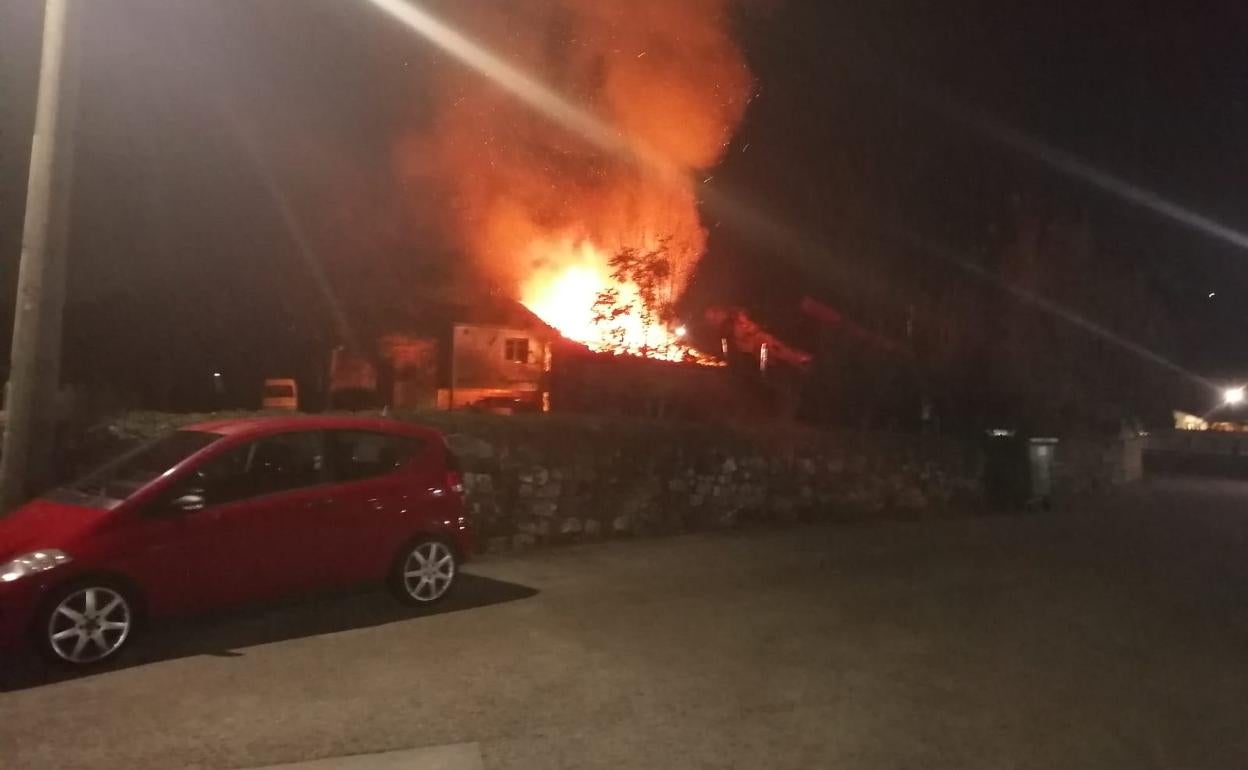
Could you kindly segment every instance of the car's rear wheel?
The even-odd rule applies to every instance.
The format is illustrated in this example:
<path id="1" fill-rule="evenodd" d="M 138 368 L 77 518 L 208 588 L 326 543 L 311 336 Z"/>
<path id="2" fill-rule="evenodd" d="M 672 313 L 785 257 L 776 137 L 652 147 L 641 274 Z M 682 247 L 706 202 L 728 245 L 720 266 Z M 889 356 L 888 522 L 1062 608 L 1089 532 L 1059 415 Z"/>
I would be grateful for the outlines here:
<path id="1" fill-rule="evenodd" d="M 55 662 L 73 666 L 88 666 L 102 662 L 117 655 L 131 638 L 136 620 L 135 604 L 126 589 L 114 583 L 101 580 L 89 580 L 68 586 L 55 592 L 44 606 L 36 625 L 37 639 L 44 655 Z"/>
<path id="2" fill-rule="evenodd" d="M 395 569 L 391 579 L 392 590 L 400 600 L 413 605 L 430 605 L 442 599 L 450 592 L 458 574 L 458 560 L 454 551 L 446 542 L 431 538 L 422 538 L 409 543 L 396 561 Z"/>

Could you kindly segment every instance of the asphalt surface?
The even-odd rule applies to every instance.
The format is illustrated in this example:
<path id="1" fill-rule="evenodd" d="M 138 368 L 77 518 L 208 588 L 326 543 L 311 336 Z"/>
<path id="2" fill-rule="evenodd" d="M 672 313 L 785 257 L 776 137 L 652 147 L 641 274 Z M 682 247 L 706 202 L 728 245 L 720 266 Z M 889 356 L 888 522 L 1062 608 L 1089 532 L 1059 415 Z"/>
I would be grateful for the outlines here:
<path id="1" fill-rule="evenodd" d="M 573 547 L 481 560 L 444 612 L 416 616 L 379 594 L 345 595 L 179 625 L 153 633 L 122 667 L 85 677 L 46 682 L 24 662 L 7 661 L 7 691 L 0 692 L 0 764 L 4 769 L 240 768 L 292 763 L 294 767 L 471 770 L 478 768 L 992 768 L 1248 768 L 1248 483 L 1167 480 L 1081 513 L 932 522 L 798 528 Z"/>

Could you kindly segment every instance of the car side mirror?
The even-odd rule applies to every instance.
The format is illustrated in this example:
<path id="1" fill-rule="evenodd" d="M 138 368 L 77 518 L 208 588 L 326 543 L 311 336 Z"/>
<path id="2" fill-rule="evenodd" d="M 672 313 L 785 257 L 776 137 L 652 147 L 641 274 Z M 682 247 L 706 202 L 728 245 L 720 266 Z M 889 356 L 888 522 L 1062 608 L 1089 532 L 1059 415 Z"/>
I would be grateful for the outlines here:
<path id="1" fill-rule="evenodd" d="M 193 512 L 201 510 L 206 506 L 206 499 L 202 494 L 196 493 L 187 493 L 173 500 L 170 505 L 172 509 L 184 512 Z"/>

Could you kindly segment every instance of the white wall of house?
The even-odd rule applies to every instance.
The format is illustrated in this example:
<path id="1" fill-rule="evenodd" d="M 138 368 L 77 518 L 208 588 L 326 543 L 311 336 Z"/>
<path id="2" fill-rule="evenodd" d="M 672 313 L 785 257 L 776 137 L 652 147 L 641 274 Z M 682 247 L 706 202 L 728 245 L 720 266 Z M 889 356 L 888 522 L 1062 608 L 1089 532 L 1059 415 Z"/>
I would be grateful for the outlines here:
<path id="1" fill-rule="evenodd" d="M 482 397 L 512 393 L 519 395 L 540 393 L 545 385 L 545 374 L 549 366 L 550 344 L 546 337 L 521 329 L 461 323 L 452 327 L 452 339 L 450 383 L 455 406 L 465 406 Z"/>

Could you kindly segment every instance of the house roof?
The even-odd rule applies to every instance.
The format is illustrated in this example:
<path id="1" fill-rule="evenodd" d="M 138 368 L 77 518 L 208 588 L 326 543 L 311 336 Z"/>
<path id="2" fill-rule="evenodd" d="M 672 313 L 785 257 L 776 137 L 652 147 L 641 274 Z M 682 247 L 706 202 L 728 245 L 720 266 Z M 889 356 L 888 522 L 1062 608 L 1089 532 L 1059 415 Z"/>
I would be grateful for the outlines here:
<path id="1" fill-rule="evenodd" d="M 499 326 L 554 333 L 554 330 L 520 302 L 512 299 L 493 296 L 477 301 L 452 305 L 447 310 L 451 323 L 460 323 Z"/>
<path id="2" fill-rule="evenodd" d="M 391 333 L 414 333 L 435 336 L 447 333 L 454 324 L 467 324 L 500 327 L 534 332 L 554 337 L 558 333 L 517 300 L 504 296 L 500 291 L 483 289 L 470 294 L 460 293 L 454 296 L 433 297 L 413 292 L 405 301 L 373 307 L 353 319 L 356 333 L 361 342 L 367 342 Z"/>

